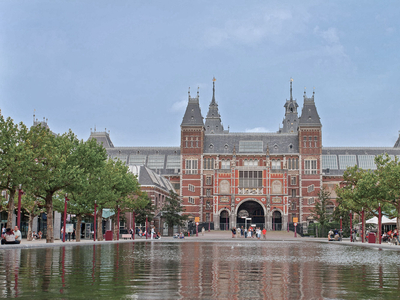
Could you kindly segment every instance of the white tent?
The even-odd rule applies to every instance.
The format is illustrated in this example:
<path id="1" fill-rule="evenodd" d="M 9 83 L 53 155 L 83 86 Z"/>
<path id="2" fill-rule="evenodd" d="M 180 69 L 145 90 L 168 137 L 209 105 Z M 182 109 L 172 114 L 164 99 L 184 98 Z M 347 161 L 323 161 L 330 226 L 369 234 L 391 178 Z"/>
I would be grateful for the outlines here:
<path id="1" fill-rule="evenodd" d="M 381 224 L 383 225 L 386 224 L 386 225 L 391 224 L 396 224 L 396 221 L 397 220 L 394 219 L 390 219 L 384 216 L 382 216 Z M 366 224 L 376 224 L 377 226 L 378 222 L 378 217 L 374 217 L 366 221 Z M 395 221 L 392 221 L 394 220 L 396 220 Z"/>
<path id="2" fill-rule="evenodd" d="M 394 219 L 390 219 L 388 223 L 384 223 L 387 224 L 397 224 L 397 218 L 392 218 Z"/>

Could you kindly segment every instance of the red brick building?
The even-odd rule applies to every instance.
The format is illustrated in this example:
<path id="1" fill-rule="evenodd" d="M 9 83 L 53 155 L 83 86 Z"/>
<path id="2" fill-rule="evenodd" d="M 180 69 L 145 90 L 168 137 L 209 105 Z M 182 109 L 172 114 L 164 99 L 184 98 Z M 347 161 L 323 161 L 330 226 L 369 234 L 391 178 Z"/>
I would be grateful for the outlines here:
<path id="1" fill-rule="evenodd" d="M 188 95 L 188 104 L 180 127 L 181 141 L 179 147 L 114 147 L 108 133 L 91 132 L 91 138 L 95 138 L 105 146 L 110 157 L 121 159 L 131 166 L 146 166 L 169 180 L 181 198 L 187 214 L 193 219 L 197 216 L 201 222 L 213 223 L 215 230 L 241 226 L 246 222 L 270 229 L 285 230 L 289 224 L 297 220 L 302 226 L 314 221 L 311 212 L 317 200 L 320 189 L 324 187 L 331 191 L 331 201 L 327 208 L 333 211 L 335 204 L 335 186 L 341 181 L 344 170 L 349 166 L 357 165 L 362 168 L 374 169 L 374 157 L 379 154 L 400 155 L 400 138 L 393 147 L 373 148 L 364 147 L 360 148 L 327 148 L 322 146 L 322 125 L 317 111 L 315 93 L 309 98 L 304 91 L 303 104 L 300 117 L 298 110 L 299 105 L 292 95 L 292 80 L 290 84 L 290 96 L 284 104 L 284 116 L 282 128 L 273 133 L 233 133 L 224 129 L 215 96 L 215 80 L 212 97 L 205 120 L 202 115 L 199 100 L 199 90 L 194 98 Z"/>

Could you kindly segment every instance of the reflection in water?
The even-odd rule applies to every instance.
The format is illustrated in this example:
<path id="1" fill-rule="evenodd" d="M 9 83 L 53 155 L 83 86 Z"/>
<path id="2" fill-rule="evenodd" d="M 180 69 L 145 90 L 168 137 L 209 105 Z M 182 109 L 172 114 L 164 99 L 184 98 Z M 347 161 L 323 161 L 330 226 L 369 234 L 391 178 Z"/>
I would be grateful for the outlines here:
<path id="1" fill-rule="evenodd" d="M 399 253 L 332 244 L 295 242 L 188 242 L 180 241 L 168 242 L 144 242 L 133 243 L 36 249 L 12 249 L 0 251 L 0 298 L 20 297 L 33 299 L 46 298 L 123 298 L 156 299 L 162 298 L 183 299 L 203 298 L 214 299 L 228 298 L 237 299 L 343 299 L 366 298 L 371 299 L 396 298 L 400 280 Z"/>

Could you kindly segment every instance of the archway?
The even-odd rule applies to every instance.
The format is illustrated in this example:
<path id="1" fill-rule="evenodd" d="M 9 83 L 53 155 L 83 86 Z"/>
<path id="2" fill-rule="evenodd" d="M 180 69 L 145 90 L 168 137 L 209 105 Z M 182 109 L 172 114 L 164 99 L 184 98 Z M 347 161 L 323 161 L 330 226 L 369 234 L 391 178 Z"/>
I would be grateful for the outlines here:
<path id="1" fill-rule="evenodd" d="M 273 211 L 272 218 L 272 230 L 282 230 L 282 215 L 280 211 L 276 210 L 277 211 Z"/>
<path id="2" fill-rule="evenodd" d="M 220 230 L 229 230 L 229 214 L 227 210 L 223 210 L 220 214 Z"/>
<path id="3" fill-rule="evenodd" d="M 252 200 L 251 200 L 244 202 L 238 207 L 237 212 L 237 221 L 236 219 L 237 228 L 245 227 L 246 223 L 247 225 L 247 229 L 251 224 L 255 224 L 257 227 L 264 228 L 265 226 L 265 216 L 264 209 L 262 205 L 256 201 Z M 246 222 L 246 218 L 252 219 Z"/>

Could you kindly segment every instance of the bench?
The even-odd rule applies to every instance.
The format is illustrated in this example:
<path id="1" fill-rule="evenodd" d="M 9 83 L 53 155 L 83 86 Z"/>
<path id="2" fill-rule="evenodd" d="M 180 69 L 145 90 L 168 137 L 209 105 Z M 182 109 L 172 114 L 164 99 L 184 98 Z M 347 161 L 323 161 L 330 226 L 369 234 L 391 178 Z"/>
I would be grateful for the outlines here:
<path id="1" fill-rule="evenodd" d="M 121 234 L 121 238 L 124 239 L 132 239 L 132 235 L 130 234 Z"/>

